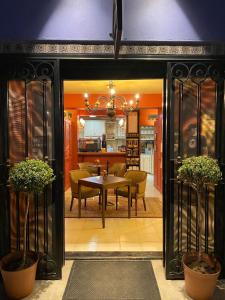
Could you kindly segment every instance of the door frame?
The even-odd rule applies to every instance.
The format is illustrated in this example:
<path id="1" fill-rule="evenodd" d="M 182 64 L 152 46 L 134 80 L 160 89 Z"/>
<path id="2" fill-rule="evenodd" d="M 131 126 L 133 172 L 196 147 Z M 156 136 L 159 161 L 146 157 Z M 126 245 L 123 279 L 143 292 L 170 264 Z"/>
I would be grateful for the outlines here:
<path id="1" fill-rule="evenodd" d="M 56 59 L 58 63 L 58 71 L 56 72 L 56 76 L 58 84 L 58 89 L 56 89 L 55 94 L 60 100 L 57 105 L 57 114 L 61 121 L 58 125 L 58 132 L 61 132 L 60 137 L 63 138 L 63 113 L 64 109 L 63 105 L 62 84 L 63 80 L 81 79 L 91 79 L 95 73 L 96 66 L 102 65 L 101 74 L 98 70 L 98 74 L 94 79 L 134 79 L 135 76 L 140 79 L 142 74 L 144 78 L 158 78 L 154 75 L 151 77 L 151 72 L 160 72 L 160 68 L 157 69 L 157 64 L 163 68 L 160 78 L 164 80 L 163 118 L 163 235 L 163 244 L 164 262 L 165 264 L 166 251 L 165 246 L 167 237 L 166 232 L 169 213 L 166 209 L 167 187 L 167 168 L 166 163 L 169 146 L 166 142 L 167 141 L 169 124 L 169 103 L 167 87 L 167 62 L 184 61 L 194 61 L 198 62 L 203 61 L 214 61 L 216 60 L 225 61 L 225 57 L 212 57 L 193 55 L 189 57 L 180 55 L 176 57 L 168 55 L 165 55 L 161 57 L 153 58 L 150 56 L 139 57 L 134 54 L 118 60 L 114 60 L 106 55 L 100 58 L 94 55 L 90 58 L 88 55 L 84 55 L 68 57 L 61 55 L 36 54 L 9 54 L 11 55 L 0 54 L 0 62 L 6 59 L 19 58 L 17 57 L 24 58 L 35 59 L 39 58 L 46 59 Z M 58 227 L 60 235 L 60 245 L 58 251 L 59 256 L 64 260 L 65 249 L 64 246 L 64 238 L 65 234 L 64 227 L 64 202 L 61 202 L 57 210 L 59 219 L 58 222 Z M 57 146 L 60 150 L 58 154 L 59 163 L 57 163 L 58 167 L 62 169 L 58 170 L 63 183 L 64 160 L 63 144 L 58 140 Z M 111 75 L 107 74 L 106 62 L 111 68 Z M 118 78 L 118 72 L 121 67 L 123 71 L 121 71 Z M 61 272 L 59 272 L 59 279 L 61 276 Z M 90 72 L 86 72 L 89 67 Z M 154 67 L 151 70 L 150 65 Z M 60 200 L 64 201 L 64 197 Z M 63 220 L 62 217 L 62 211 L 63 213 Z"/>

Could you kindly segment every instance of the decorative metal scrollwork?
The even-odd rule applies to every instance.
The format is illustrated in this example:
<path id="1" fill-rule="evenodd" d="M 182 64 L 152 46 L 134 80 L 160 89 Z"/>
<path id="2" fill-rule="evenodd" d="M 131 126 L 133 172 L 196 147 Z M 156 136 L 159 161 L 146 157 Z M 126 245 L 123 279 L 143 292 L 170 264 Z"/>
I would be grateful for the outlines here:
<path id="1" fill-rule="evenodd" d="M 189 72 L 189 76 L 192 80 L 194 82 L 197 84 L 201 84 L 199 83 L 204 82 L 209 75 L 208 72 L 208 66 L 204 64 L 200 63 L 199 64 L 195 64 L 190 68 Z"/>
<path id="2" fill-rule="evenodd" d="M 187 65 L 183 63 L 178 63 L 180 64 L 174 64 L 171 69 L 171 72 L 172 78 L 176 78 L 183 82 L 187 80 L 189 75 L 189 69 Z"/>
<path id="3" fill-rule="evenodd" d="M 41 62 L 41 63 L 37 65 L 36 70 L 36 77 L 40 80 L 49 80 L 53 78 L 54 74 L 54 69 L 52 64 L 50 63 L 45 62 Z"/>
<path id="4" fill-rule="evenodd" d="M 189 79 L 193 82 L 197 84 L 199 84 L 204 81 L 207 79 L 205 78 L 210 78 L 215 81 L 218 82 L 224 80 L 225 76 L 225 69 L 221 68 L 219 64 L 195 63 L 197 64 L 185 63 L 176 63 L 172 65 L 171 70 L 171 76 L 173 79 L 177 79 L 182 82 L 184 82 Z"/>
<path id="5" fill-rule="evenodd" d="M 28 80 L 37 80 L 41 81 L 46 80 L 53 80 L 54 78 L 54 62 L 47 62 L 43 60 L 30 60 L 22 63 L 22 64 L 18 62 L 13 62 L 13 63 L 9 77 L 11 78 L 9 79 Z"/>
<path id="6" fill-rule="evenodd" d="M 15 68 L 14 71 L 13 76 L 15 79 L 24 80 L 34 80 L 35 78 L 35 69 L 33 64 L 29 62 L 24 62 L 23 64 L 15 65 L 14 68 Z"/>

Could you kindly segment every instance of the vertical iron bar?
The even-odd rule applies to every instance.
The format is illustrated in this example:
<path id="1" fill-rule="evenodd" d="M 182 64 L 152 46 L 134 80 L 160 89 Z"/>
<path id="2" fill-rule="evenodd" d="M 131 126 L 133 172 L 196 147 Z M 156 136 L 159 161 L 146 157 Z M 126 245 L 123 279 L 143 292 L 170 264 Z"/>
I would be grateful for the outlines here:
<path id="1" fill-rule="evenodd" d="M 17 228 L 16 226 L 17 232 L 17 250 L 20 250 L 20 202 L 19 204 L 20 200 L 19 202 L 20 193 L 18 192 L 16 192 L 16 220 Z"/>
<path id="2" fill-rule="evenodd" d="M 177 231 L 178 242 L 177 240 L 178 246 L 177 251 L 179 255 L 180 251 L 180 184 L 177 184 L 177 189 L 178 187 L 177 194 L 177 208 L 178 212 L 177 227 L 177 228 L 178 233 Z"/>
<path id="3" fill-rule="evenodd" d="M 196 209 L 195 224 L 196 240 L 196 252 L 199 251 L 199 246 L 198 248 L 199 242 L 198 244 L 199 239 L 198 228 L 197 215 L 198 217 L 198 211 L 200 208 L 198 206 L 198 201 L 196 201 Z M 195 197 L 197 197 L 197 193 L 195 191 Z"/>
<path id="4" fill-rule="evenodd" d="M 27 93 L 27 82 L 25 79 L 25 91 L 24 95 L 25 99 L 25 158 L 29 157 L 28 156 L 29 151 L 28 142 L 28 108 Z"/>
<path id="5" fill-rule="evenodd" d="M 44 160 L 47 160 L 48 158 L 47 147 L 47 137 L 48 139 L 47 133 L 48 135 L 47 128 L 47 112 L 46 93 L 46 87 L 47 81 L 45 80 L 43 80 L 43 123 L 43 156 Z M 47 199 L 48 201 L 47 189 L 45 189 L 44 192 L 44 235 L 44 252 L 47 253 L 48 253 L 48 208 Z"/>
<path id="6" fill-rule="evenodd" d="M 35 192 L 34 197 L 34 232 L 35 236 L 34 239 L 34 243 L 35 251 L 37 251 L 37 196 Z"/>
<path id="7" fill-rule="evenodd" d="M 190 186 L 188 186 L 187 189 L 187 238 L 186 236 L 187 240 L 187 248 L 186 246 L 188 253 L 191 249 L 191 193 Z"/>
<path id="8" fill-rule="evenodd" d="M 205 198 L 204 196 L 205 200 L 205 252 L 208 253 L 208 233 L 209 217 L 209 192 L 207 187 L 206 186 L 205 193 Z"/>
<path id="9" fill-rule="evenodd" d="M 199 84 L 197 84 L 197 156 L 201 155 L 201 83 Z"/>
<path id="10" fill-rule="evenodd" d="M 179 117 L 178 132 L 179 139 L 178 142 L 178 156 L 184 157 L 183 156 L 183 136 L 182 132 L 183 128 L 183 83 L 180 83 L 179 86 L 179 114 L 178 119 Z"/>

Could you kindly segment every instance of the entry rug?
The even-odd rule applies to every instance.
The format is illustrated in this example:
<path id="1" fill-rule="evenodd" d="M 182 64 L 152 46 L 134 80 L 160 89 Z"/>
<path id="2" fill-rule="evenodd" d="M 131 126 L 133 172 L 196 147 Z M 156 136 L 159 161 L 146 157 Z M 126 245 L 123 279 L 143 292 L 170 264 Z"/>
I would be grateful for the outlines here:
<path id="1" fill-rule="evenodd" d="M 145 202 L 146 200 L 146 212 L 144 209 L 142 199 L 138 199 L 138 209 L 137 216 L 135 216 L 135 205 L 133 199 L 133 205 L 131 209 L 131 217 L 133 218 L 137 217 L 138 218 L 162 218 L 162 201 L 160 198 L 152 197 L 146 197 Z M 108 200 L 109 204 L 105 213 L 106 218 L 128 218 L 128 203 L 126 198 L 119 197 L 119 201 L 118 210 L 116 210 L 115 203 L 115 195 L 109 195 Z M 99 205 L 99 201 L 98 197 L 94 197 L 87 199 L 87 205 L 88 206 L 84 207 L 84 199 L 82 202 L 81 217 L 88 218 L 101 218 L 101 211 Z M 69 189 L 65 194 L 65 218 L 78 218 L 78 201 L 75 197 L 72 210 L 70 212 L 71 194 Z"/>
<path id="2" fill-rule="evenodd" d="M 149 261 L 115 261 L 92 261 L 89 260 L 85 261 L 74 261 L 71 271 L 63 297 L 63 300 L 159 300 L 161 299 L 151 262 Z"/>

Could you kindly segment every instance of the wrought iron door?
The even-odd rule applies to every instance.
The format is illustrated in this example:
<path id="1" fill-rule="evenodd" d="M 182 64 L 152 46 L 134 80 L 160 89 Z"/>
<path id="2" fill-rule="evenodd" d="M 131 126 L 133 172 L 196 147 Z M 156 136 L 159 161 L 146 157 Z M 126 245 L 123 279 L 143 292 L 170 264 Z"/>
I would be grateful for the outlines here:
<path id="1" fill-rule="evenodd" d="M 202 223 L 204 230 L 204 234 L 200 237 L 196 236 L 196 215 L 198 209 L 195 192 L 189 187 L 177 182 L 177 170 L 183 158 L 195 155 L 208 155 L 217 159 L 219 163 L 224 176 L 224 165 L 225 153 L 224 149 L 225 139 L 224 90 L 224 66 L 222 63 L 206 62 L 177 62 L 168 64 L 167 93 L 165 112 L 166 110 L 165 134 L 164 139 L 166 143 L 164 156 L 165 160 L 164 194 L 165 198 L 165 231 L 166 235 L 165 244 L 165 256 L 166 275 L 168 279 L 183 278 L 183 273 L 181 259 L 183 253 L 187 251 L 193 251 L 197 250 L 197 239 L 201 237 L 203 246 L 202 250 L 208 253 L 214 253 L 219 259 L 222 264 L 224 276 L 225 264 L 225 200 L 224 182 L 215 188 L 208 188 L 205 192 L 206 199 L 202 213 L 205 217 Z"/>
<path id="2" fill-rule="evenodd" d="M 0 257 L 10 251 L 22 249 L 23 236 L 22 234 L 24 214 L 24 194 L 16 193 L 12 190 L 8 181 L 8 172 L 10 167 L 16 163 L 27 158 L 38 158 L 47 162 L 53 169 L 56 176 L 55 182 L 40 195 L 32 196 L 29 214 L 27 248 L 40 253 L 40 258 L 37 277 L 42 279 L 47 278 L 55 279 L 61 277 L 61 269 L 63 262 L 64 241 L 63 187 L 63 119 L 59 88 L 59 70 L 58 61 L 52 60 L 29 59 L 20 61 L 8 61 L 1 62 L 0 95 L 0 189 Z"/>

